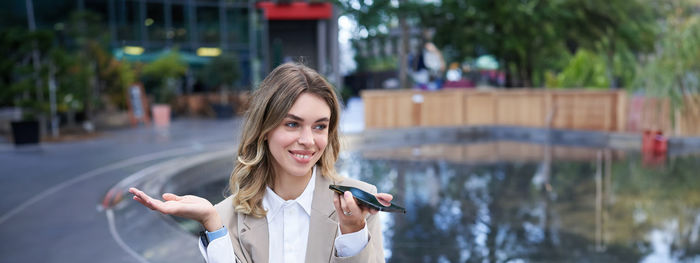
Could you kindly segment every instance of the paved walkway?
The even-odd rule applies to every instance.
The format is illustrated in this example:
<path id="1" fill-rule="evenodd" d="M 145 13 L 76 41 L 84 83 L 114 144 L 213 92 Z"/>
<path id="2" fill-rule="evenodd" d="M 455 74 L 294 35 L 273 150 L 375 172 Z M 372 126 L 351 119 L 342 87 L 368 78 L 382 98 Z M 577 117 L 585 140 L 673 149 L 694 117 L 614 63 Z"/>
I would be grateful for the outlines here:
<path id="1" fill-rule="evenodd" d="M 239 120 L 196 120 L 182 119 L 175 120 L 169 129 L 157 129 L 153 127 L 144 127 L 107 132 L 99 138 L 85 141 L 62 143 L 44 143 L 37 148 L 16 150 L 4 144 L 0 151 L 0 190 L 3 194 L 0 205 L 0 262 L 141 262 L 119 245 L 110 233 L 106 214 L 98 208 L 107 190 L 125 177 L 146 167 L 178 157 L 208 152 L 211 148 L 235 147 L 239 124 Z"/>

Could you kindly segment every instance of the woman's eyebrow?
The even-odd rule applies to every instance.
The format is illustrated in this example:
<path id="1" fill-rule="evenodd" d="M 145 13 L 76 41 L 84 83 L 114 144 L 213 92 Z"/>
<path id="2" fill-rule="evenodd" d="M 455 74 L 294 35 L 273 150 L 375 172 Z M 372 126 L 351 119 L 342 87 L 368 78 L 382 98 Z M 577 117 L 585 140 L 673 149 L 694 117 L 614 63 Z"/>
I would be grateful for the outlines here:
<path id="1" fill-rule="evenodd" d="M 304 121 L 304 119 L 300 117 L 293 114 L 287 114 L 286 117 L 289 118 L 290 118 L 296 121 Z M 328 117 L 324 117 L 314 121 L 317 122 L 328 122 L 329 120 L 329 118 Z"/>
<path id="2" fill-rule="evenodd" d="M 286 117 L 289 118 L 290 118 L 297 121 L 303 121 L 303 119 L 302 118 L 292 114 L 287 114 Z"/>

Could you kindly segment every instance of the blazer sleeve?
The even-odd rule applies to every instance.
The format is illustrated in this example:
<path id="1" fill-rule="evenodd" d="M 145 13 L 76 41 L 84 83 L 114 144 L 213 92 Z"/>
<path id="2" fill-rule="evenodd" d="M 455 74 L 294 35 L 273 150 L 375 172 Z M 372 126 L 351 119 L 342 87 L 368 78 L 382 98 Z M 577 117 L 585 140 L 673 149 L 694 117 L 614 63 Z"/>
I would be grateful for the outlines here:
<path id="1" fill-rule="evenodd" d="M 350 257 L 338 257 L 334 247 L 333 249 L 333 253 L 331 262 L 336 263 L 381 263 L 385 262 L 383 250 L 383 239 L 380 219 L 379 217 L 379 213 L 373 215 L 370 214 L 366 220 L 369 236 L 369 240 L 364 249 L 354 256 Z M 376 193 L 376 187 L 372 186 L 371 193 Z"/>
<path id="2" fill-rule="evenodd" d="M 230 196 L 215 205 L 215 207 L 224 225 L 228 230 L 227 240 L 222 240 L 223 242 L 229 246 L 225 248 L 221 247 L 217 247 L 217 254 L 224 254 L 232 256 L 235 262 L 247 262 L 239 245 L 237 232 L 238 228 L 237 213 L 234 212 L 232 202 L 232 197 Z M 215 242 L 219 241 L 219 239 L 212 241 Z M 204 257 L 204 252 L 201 253 Z M 223 253 L 219 252 L 223 250 Z"/>

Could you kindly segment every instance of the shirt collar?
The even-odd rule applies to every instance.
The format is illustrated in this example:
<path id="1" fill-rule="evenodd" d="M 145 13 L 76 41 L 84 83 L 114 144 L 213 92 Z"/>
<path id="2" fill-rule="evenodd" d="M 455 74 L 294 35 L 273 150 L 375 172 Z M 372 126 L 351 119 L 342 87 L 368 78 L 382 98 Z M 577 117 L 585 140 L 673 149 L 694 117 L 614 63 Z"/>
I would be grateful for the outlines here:
<path id="1" fill-rule="evenodd" d="M 311 207 L 313 198 L 313 194 L 315 187 L 316 166 L 315 165 L 312 169 L 312 177 L 311 177 L 307 186 L 304 191 L 296 200 L 302 207 L 309 216 L 310 216 L 311 212 Z"/>
<path id="2" fill-rule="evenodd" d="M 263 198 L 262 203 L 263 207 L 267 212 L 268 221 L 271 221 L 279 212 L 283 206 L 286 201 L 280 197 L 268 186 L 266 186 L 266 191 Z M 299 204 L 310 217 L 311 212 L 311 208 L 315 186 L 316 166 L 312 167 L 312 176 L 307 184 L 305 189 L 300 196 L 293 200 Z"/>

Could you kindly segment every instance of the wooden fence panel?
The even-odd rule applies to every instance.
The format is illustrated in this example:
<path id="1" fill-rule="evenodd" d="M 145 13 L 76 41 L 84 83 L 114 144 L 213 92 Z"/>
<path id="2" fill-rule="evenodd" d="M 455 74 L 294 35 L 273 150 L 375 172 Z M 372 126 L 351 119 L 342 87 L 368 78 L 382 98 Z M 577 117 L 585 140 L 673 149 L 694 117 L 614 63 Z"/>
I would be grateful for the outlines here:
<path id="1" fill-rule="evenodd" d="M 685 100 L 683 109 L 680 109 L 677 114 L 677 121 L 679 125 L 678 132 L 682 135 L 700 135 L 700 96 L 693 96 L 695 97 L 690 97 Z"/>
<path id="2" fill-rule="evenodd" d="M 530 126 L 528 127 L 541 127 L 545 125 L 545 120 L 547 112 L 546 108 L 546 94 L 541 92 L 515 91 L 513 92 L 502 91 L 493 93 L 497 101 L 497 119 L 496 124 L 501 125 Z"/>
<path id="3" fill-rule="evenodd" d="M 555 109 L 555 115 L 553 123 L 553 128 L 609 131 L 614 131 L 618 130 L 617 113 L 618 96 L 614 93 L 608 92 L 604 93 L 594 92 L 581 92 L 577 93 L 563 92 L 558 92 L 553 95 L 553 101 Z"/>
<path id="4" fill-rule="evenodd" d="M 381 92 L 383 93 L 379 93 L 363 95 L 363 99 L 365 106 L 365 123 L 366 127 L 379 128 L 386 128 L 407 127 L 416 126 L 419 124 L 416 120 L 414 106 L 410 99 L 411 94 L 405 93 Z"/>
<path id="5" fill-rule="evenodd" d="M 362 92 L 365 108 L 365 123 L 367 128 L 398 128 L 420 126 L 502 125 L 513 125 L 533 127 L 548 127 L 548 116 L 551 115 L 551 127 L 561 129 L 640 132 L 647 129 L 663 131 L 667 134 L 682 135 L 700 135 L 700 96 L 687 99 L 686 107 L 674 112 L 676 123 L 672 125 L 670 103 L 666 100 L 633 97 L 628 99 L 625 91 L 549 90 L 490 90 L 486 91 L 464 90 L 443 90 L 430 92 L 409 90 L 367 90 Z"/>
<path id="6" fill-rule="evenodd" d="M 442 93 L 428 92 L 421 93 L 417 96 L 423 96 L 423 103 L 416 103 L 421 107 L 420 116 L 420 122 L 421 126 L 445 126 L 464 125 L 463 109 L 463 93 L 451 91 L 441 92 Z"/>
<path id="7" fill-rule="evenodd" d="M 498 112 L 496 106 L 496 100 L 493 93 L 479 92 L 474 92 L 461 97 L 464 104 L 463 113 L 464 118 L 463 123 L 466 125 L 492 125 L 496 123 Z"/>

